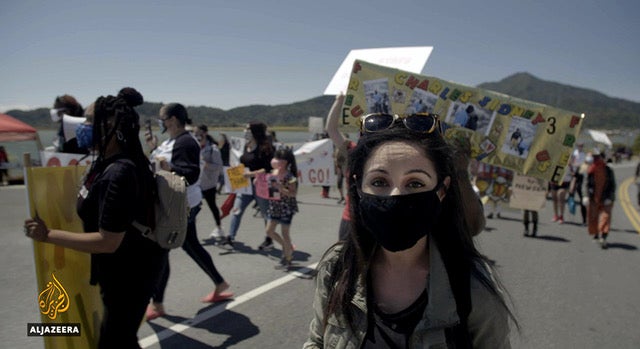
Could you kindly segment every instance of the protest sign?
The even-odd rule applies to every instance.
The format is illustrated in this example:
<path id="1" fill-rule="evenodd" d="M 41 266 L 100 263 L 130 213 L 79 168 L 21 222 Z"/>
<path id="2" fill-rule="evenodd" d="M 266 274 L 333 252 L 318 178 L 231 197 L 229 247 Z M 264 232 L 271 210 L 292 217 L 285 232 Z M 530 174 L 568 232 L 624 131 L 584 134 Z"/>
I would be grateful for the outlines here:
<path id="1" fill-rule="evenodd" d="M 513 179 L 512 193 L 509 205 L 511 208 L 522 209 L 537 211 L 545 207 L 547 186 L 545 181 L 537 178 L 525 176 L 516 173 Z"/>
<path id="2" fill-rule="evenodd" d="M 46 349 L 61 348 L 96 348 L 103 310 L 99 288 L 89 284 L 91 263 L 89 254 L 47 243 L 33 241 L 35 272 L 38 286 L 38 290 L 24 290 L 39 308 L 41 323 L 45 325 L 76 324 L 79 334 L 74 330 L 67 336 L 44 336 L 44 345 Z M 50 229 L 60 229 L 82 234 L 83 230 L 82 223 L 76 212 L 76 202 L 82 176 L 86 168 L 85 166 L 25 167 L 25 174 L 29 216 L 41 218 Z M 34 312 L 34 319 L 39 315 Z"/>
<path id="3" fill-rule="evenodd" d="M 396 68 L 415 73 L 420 73 L 427 61 L 433 49 L 430 45 L 422 47 L 399 47 L 383 48 L 361 49 L 351 50 L 346 57 L 324 91 L 324 95 L 336 95 L 341 93 L 345 93 L 348 82 L 350 78 L 351 69 L 355 60 L 358 59 L 388 67 Z"/>
<path id="4" fill-rule="evenodd" d="M 309 142 L 302 145 L 299 149 L 294 152 L 298 169 L 299 185 L 319 185 L 326 186 L 333 185 L 335 181 L 333 154 L 333 145 L 330 139 L 323 139 L 317 141 Z"/>
<path id="5" fill-rule="evenodd" d="M 250 183 L 249 182 L 248 178 L 244 177 L 245 170 L 245 166 L 243 164 L 233 167 L 227 168 L 225 172 L 229 180 L 232 192 L 238 189 L 248 187 Z"/>
<path id="6" fill-rule="evenodd" d="M 353 66 L 343 109 L 346 119 L 353 119 L 357 125 L 361 116 L 378 112 L 403 115 L 415 113 L 437 113 L 445 123 L 445 137 L 453 142 L 460 140 L 469 143 L 472 158 L 497 166 L 507 168 L 523 174 L 550 181 L 557 181 L 561 179 L 583 122 L 583 115 L 487 90 L 462 85 L 437 78 L 385 67 L 356 59 Z"/>
<path id="7" fill-rule="evenodd" d="M 255 183 L 256 191 L 256 195 L 262 198 L 270 200 L 280 200 L 280 193 L 277 176 L 270 174 L 265 173 L 261 173 L 256 176 Z"/>

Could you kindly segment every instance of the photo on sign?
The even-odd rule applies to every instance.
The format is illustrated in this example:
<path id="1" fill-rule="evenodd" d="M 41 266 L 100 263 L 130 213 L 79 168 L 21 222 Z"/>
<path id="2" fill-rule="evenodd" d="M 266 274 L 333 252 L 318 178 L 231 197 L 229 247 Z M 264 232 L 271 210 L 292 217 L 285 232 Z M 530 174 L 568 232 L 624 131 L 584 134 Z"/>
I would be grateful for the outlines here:
<path id="1" fill-rule="evenodd" d="M 393 87 L 392 90 L 392 99 L 394 103 L 403 104 L 405 104 L 406 98 L 406 94 L 403 90 Z"/>
<path id="2" fill-rule="evenodd" d="M 438 97 L 428 91 L 417 88 L 415 88 L 411 96 L 410 100 L 409 105 L 405 111 L 405 114 L 422 113 L 430 113 L 434 111 L 435 107 Z"/>
<path id="3" fill-rule="evenodd" d="M 535 135 L 537 126 L 532 124 L 530 120 L 517 116 L 513 116 L 509 125 L 507 136 L 502 146 L 501 151 L 506 154 L 513 155 L 524 159 L 527 158 L 532 143 Z"/>
<path id="4" fill-rule="evenodd" d="M 369 80 L 363 82 L 367 107 L 367 113 L 390 113 L 389 93 L 388 78 L 383 79 Z"/>
<path id="5" fill-rule="evenodd" d="M 470 103 L 453 102 L 450 106 L 445 119 L 445 122 L 449 124 L 467 128 L 473 130 L 487 136 L 495 117 L 495 112 Z"/>

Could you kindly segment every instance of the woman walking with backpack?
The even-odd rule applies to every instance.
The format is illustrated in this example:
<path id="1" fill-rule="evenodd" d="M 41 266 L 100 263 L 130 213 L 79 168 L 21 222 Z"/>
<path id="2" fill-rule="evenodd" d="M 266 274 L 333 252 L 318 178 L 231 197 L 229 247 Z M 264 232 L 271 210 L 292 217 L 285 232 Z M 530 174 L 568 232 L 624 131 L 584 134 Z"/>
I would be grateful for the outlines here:
<path id="1" fill-rule="evenodd" d="M 231 298 L 233 294 L 225 291 L 229 288 L 229 284 L 225 281 L 216 268 L 209 253 L 203 248 L 198 239 L 196 228 L 196 216 L 201 208 L 202 192 L 198 181 L 200 173 L 200 147 L 195 139 L 185 128 L 186 124 L 192 122 L 188 117 L 186 108 L 182 105 L 177 103 L 172 103 L 161 107 L 159 119 L 163 132 L 169 132 L 169 138 L 156 148 L 157 140 L 147 135 L 147 142 L 153 150 L 151 156 L 154 160 L 158 169 L 163 169 L 185 177 L 189 185 L 187 189 L 187 198 L 190 209 L 187 228 L 187 234 L 182 248 L 214 282 L 215 289 L 200 300 L 203 302 L 216 302 Z M 150 320 L 165 315 L 163 304 L 164 293 L 169 279 L 170 269 L 167 253 L 162 274 L 158 281 L 157 287 L 152 298 L 152 302 L 148 307 L 146 317 Z"/>

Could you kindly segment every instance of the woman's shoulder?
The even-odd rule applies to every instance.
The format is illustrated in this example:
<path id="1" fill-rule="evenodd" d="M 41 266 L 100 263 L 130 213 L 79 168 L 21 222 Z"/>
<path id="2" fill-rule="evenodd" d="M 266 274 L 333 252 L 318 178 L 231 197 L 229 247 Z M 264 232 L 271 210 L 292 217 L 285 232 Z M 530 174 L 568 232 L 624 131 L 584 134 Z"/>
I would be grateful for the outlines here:
<path id="1" fill-rule="evenodd" d="M 324 254 L 319 262 L 318 267 L 319 272 L 329 273 L 333 268 L 333 266 L 337 263 L 344 246 L 343 242 L 338 242 L 329 248 Z"/>

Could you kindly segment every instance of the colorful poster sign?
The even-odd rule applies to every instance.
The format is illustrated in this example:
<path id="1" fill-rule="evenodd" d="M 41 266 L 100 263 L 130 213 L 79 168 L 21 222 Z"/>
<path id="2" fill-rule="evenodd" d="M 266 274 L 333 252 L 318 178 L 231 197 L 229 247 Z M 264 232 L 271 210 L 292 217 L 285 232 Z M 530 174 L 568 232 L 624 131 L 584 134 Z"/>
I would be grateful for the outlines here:
<path id="1" fill-rule="evenodd" d="M 512 185 L 513 177 L 513 172 L 509 170 L 480 162 L 478 163 L 475 181 L 475 184 L 479 191 L 479 195 L 483 198 L 483 203 L 495 205 L 502 203 L 508 203 L 511 194 L 510 190 Z"/>
<path id="2" fill-rule="evenodd" d="M 245 166 L 243 164 L 239 164 L 238 166 L 227 168 L 225 172 L 229 179 L 231 190 L 234 191 L 238 189 L 248 187 L 250 183 L 249 182 L 248 178 L 244 177 L 245 170 Z"/>
<path id="3" fill-rule="evenodd" d="M 256 194 L 258 196 L 270 200 L 280 200 L 280 192 L 279 187 L 278 180 L 277 176 L 271 174 L 261 173 L 256 176 L 255 180 Z"/>
<path id="4" fill-rule="evenodd" d="M 356 60 L 353 66 L 343 109 L 348 123 L 357 124 L 361 116 L 371 113 L 385 113 L 405 115 L 415 113 L 436 113 L 445 124 L 445 138 L 455 141 L 460 139 L 471 143 L 471 156 L 477 160 L 516 171 L 525 175 L 552 181 L 561 179 L 583 122 L 583 115 L 487 90 L 461 85 L 434 77 L 426 76 Z"/>
<path id="5" fill-rule="evenodd" d="M 316 141 L 310 142 L 304 144 L 294 152 L 298 169 L 298 176 L 300 185 L 319 185 L 326 186 L 333 185 L 335 181 L 333 153 L 333 145 L 330 139 L 324 139 Z"/>
<path id="6" fill-rule="evenodd" d="M 96 348 L 102 314 L 102 305 L 98 287 L 89 285 L 90 273 L 90 254 L 45 243 L 34 241 L 34 257 L 38 289 L 32 292 L 32 300 L 38 304 L 42 324 L 59 324 L 80 323 L 80 335 L 73 333 L 63 336 L 44 337 L 45 348 Z M 81 233 L 83 230 L 81 221 L 75 212 L 77 194 L 86 166 L 68 166 L 64 167 L 25 167 L 25 174 L 29 213 L 31 217 L 39 216 L 52 229 L 59 229 Z"/>

